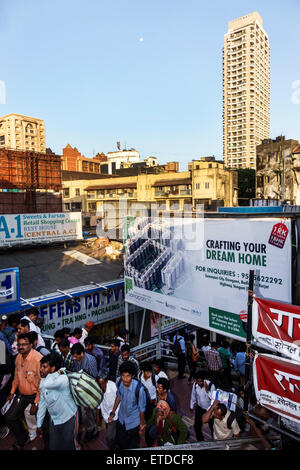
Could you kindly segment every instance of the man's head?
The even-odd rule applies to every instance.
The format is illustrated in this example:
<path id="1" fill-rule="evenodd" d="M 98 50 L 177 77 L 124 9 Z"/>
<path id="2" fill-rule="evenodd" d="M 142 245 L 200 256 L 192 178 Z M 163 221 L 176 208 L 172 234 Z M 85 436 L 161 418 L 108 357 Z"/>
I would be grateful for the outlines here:
<path id="1" fill-rule="evenodd" d="M 164 400 L 159 400 L 156 406 L 156 411 L 157 415 L 158 415 L 164 418 L 167 417 L 170 412 L 170 407 L 168 403 Z"/>
<path id="2" fill-rule="evenodd" d="M 225 340 L 222 340 L 222 346 L 224 349 L 228 349 L 229 345 L 229 342 Z"/>
<path id="3" fill-rule="evenodd" d="M 89 336 L 84 339 L 84 343 L 86 351 L 91 354 L 92 352 L 96 341 L 94 337 L 90 336 Z"/>
<path id="4" fill-rule="evenodd" d="M 65 339 L 62 339 L 58 346 L 61 353 L 62 354 L 66 356 L 70 351 L 70 343 L 68 339 L 67 338 L 63 338 Z"/>
<path id="5" fill-rule="evenodd" d="M 204 372 L 198 371 L 195 375 L 194 377 L 198 385 L 202 388 L 204 385 L 205 375 L 202 373 Z"/>
<path id="6" fill-rule="evenodd" d="M 81 343 L 77 343 L 72 346 L 71 353 L 72 357 L 78 362 L 80 363 L 83 359 L 84 358 L 85 352 L 83 345 Z"/>
<path id="7" fill-rule="evenodd" d="M 18 324 L 20 319 L 20 315 L 18 314 L 12 314 L 8 316 L 8 325 L 16 330 L 17 328 L 17 324 Z"/>
<path id="8" fill-rule="evenodd" d="M 121 348 L 121 352 L 122 360 L 124 361 L 128 361 L 130 356 L 130 348 L 128 344 L 124 344 L 124 346 L 123 344 Z"/>
<path id="9" fill-rule="evenodd" d="M 82 335 L 82 329 L 80 328 L 75 328 L 73 334 L 73 335 L 76 339 L 80 340 L 80 339 Z"/>
<path id="10" fill-rule="evenodd" d="M 7 327 L 8 323 L 8 319 L 7 315 L 2 315 L 0 318 L 0 331 L 5 331 L 3 330 Z"/>
<path id="11" fill-rule="evenodd" d="M 146 380 L 150 378 L 152 374 L 152 366 L 150 362 L 144 361 L 146 362 L 141 363 L 140 368 Z"/>
<path id="12" fill-rule="evenodd" d="M 57 330 L 54 334 L 55 341 L 59 346 L 60 342 L 64 339 L 64 332 L 63 334 L 62 330 Z"/>
<path id="13" fill-rule="evenodd" d="M 29 354 L 32 349 L 32 344 L 31 344 L 27 333 L 19 333 L 18 336 L 17 345 L 18 353 L 25 357 Z"/>
<path id="14" fill-rule="evenodd" d="M 98 377 L 97 380 L 102 390 L 105 391 L 106 389 L 107 383 L 109 379 L 107 372 L 102 371 Z"/>
<path id="15" fill-rule="evenodd" d="M 214 418 L 221 420 L 223 419 L 227 412 L 228 411 L 226 405 L 222 403 L 218 403 L 215 409 L 214 410 L 213 414 Z"/>
<path id="16" fill-rule="evenodd" d="M 154 373 L 158 375 L 160 371 L 162 371 L 164 369 L 163 362 L 161 359 L 155 359 L 153 363 L 153 369 Z"/>
<path id="17" fill-rule="evenodd" d="M 40 374 L 42 378 L 46 378 L 49 373 L 53 373 L 57 371 L 62 367 L 62 363 L 61 356 L 55 352 L 51 352 L 51 353 L 43 357 L 42 358 L 40 362 Z"/>
<path id="18" fill-rule="evenodd" d="M 31 344 L 33 349 L 35 349 L 37 347 L 38 339 L 38 335 L 36 331 L 29 331 L 31 332 L 27 333 L 30 343 Z"/>
<path id="19" fill-rule="evenodd" d="M 85 323 L 85 327 L 84 327 L 89 334 L 90 332 L 94 326 L 94 323 L 90 321 L 89 321 Z"/>
<path id="20" fill-rule="evenodd" d="M 156 387 L 157 393 L 160 397 L 160 395 L 165 395 L 168 391 L 170 387 L 169 379 L 168 381 L 167 379 L 163 377 L 158 379 Z"/>
<path id="21" fill-rule="evenodd" d="M 195 339 L 195 335 L 194 334 L 190 334 L 188 337 L 188 341 L 192 342 L 193 343 Z"/>
<path id="22" fill-rule="evenodd" d="M 216 342 L 212 342 L 211 344 L 211 348 L 216 349 L 217 349 L 218 345 Z"/>
<path id="23" fill-rule="evenodd" d="M 24 334 L 29 332 L 30 330 L 30 322 L 28 320 L 24 319 L 22 320 L 20 320 L 17 326 L 17 331 L 18 335 L 20 334 Z"/>
<path id="24" fill-rule="evenodd" d="M 64 335 L 65 338 L 69 337 L 71 333 L 71 332 L 70 328 L 64 327 L 61 329 L 61 331 Z"/>
<path id="25" fill-rule="evenodd" d="M 125 340 L 126 341 L 127 341 L 129 332 L 126 328 L 121 328 L 119 334 L 119 336 Z"/>
<path id="26" fill-rule="evenodd" d="M 136 372 L 136 369 L 133 363 L 129 361 L 124 361 L 120 366 L 119 371 L 121 378 L 122 381 L 125 387 L 129 387 L 134 376 Z"/>
<path id="27" fill-rule="evenodd" d="M 120 341 L 116 339 L 114 339 L 110 341 L 110 350 L 113 354 L 117 354 L 119 350 L 120 345 Z"/>
<path id="28" fill-rule="evenodd" d="M 34 323 L 35 323 L 39 315 L 39 310 L 35 307 L 34 307 L 27 309 L 25 312 L 26 316 Z"/>

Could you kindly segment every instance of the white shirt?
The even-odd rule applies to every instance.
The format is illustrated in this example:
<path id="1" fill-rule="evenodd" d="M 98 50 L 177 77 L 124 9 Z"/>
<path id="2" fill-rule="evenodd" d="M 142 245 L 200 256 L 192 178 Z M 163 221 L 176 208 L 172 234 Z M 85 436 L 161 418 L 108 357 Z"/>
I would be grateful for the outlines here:
<path id="1" fill-rule="evenodd" d="M 101 403 L 98 408 L 100 408 L 102 413 L 103 418 L 106 424 L 107 422 L 108 424 L 108 419 L 114 405 L 117 391 L 117 387 L 115 383 L 113 381 L 109 380 L 108 379 L 106 387 L 106 390 L 104 394 L 103 399 Z M 113 419 L 115 422 L 118 418 L 119 405 L 117 409 L 116 410 L 115 415 Z"/>
<path id="2" fill-rule="evenodd" d="M 234 419 L 231 425 L 231 429 L 228 429 L 227 424 L 227 420 L 229 417 L 230 413 L 228 410 L 227 412 L 223 419 L 221 420 L 214 418 L 213 433 L 214 439 L 217 440 L 226 440 L 230 439 L 234 436 L 238 435 L 241 431 L 236 420 L 237 419 Z"/>
<path id="3" fill-rule="evenodd" d="M 20 319 L 22 320 L 24 319 L 29 321 L 29 325 L 30 331 L 34 331 L 38 334 L 37 347 L 40 346 L 41 346 L 45 347 L 45 343 L 41 335 L 41 331 L 39 327 L 32 322 L 28 316 L 25 316 Z"/>
<path id="4" fill-rule="evenodd" d="M 168 381 L 169 379 L 167 375 L 164 371 L 160 371 L 157 375 L 158 378 L 166 378 Z"/>
<path id="5" fill-rule="evenodd" d="M 79 340 L 79 341 L 85 348 L 84 341 L 84 340 L 88 335 L 87 329 L 86 331 L 85 328 L 82 328 L 82 335 L 80 339 Z"/>
<path id="6" fill-rule="evenodd" d="M 191 410 L 194 406 L 196 404 L 203 409 L 207 410 L 211 405 L 212 395 L 212 391 L 216 390 L 214 385 L 213 383 L 208 393 L 206 390 L 204 385 L 201 389 L 201 387 L 195 382 L 193 385 L 192 390 L 190 404 L 190 406 Z M 209 386 L 210 382 L 209 380 L 205 380 L 205 381 Z"/>
<path id="7" fill-rule="evenodd" d="M 152 400 L 156 399 L 156 384 L 159 376 L 155 375 L 155 386 L 153 385 L 151 375 L 149 379 L 145 380 L 143 373 L 142 372 L 140 379 L 143 384 L 148 390 L 150 397 L 151 401 Z"/>

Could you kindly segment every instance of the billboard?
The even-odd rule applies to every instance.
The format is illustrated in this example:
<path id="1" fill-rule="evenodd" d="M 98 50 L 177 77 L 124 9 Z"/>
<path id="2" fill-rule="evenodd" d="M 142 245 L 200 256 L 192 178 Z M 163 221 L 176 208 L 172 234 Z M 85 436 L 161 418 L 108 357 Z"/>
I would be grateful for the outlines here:
<path id="1" fill-rule="evenodd" d="M 299 362 L 287 360 L 272 355 L 260 354 L 256 354 L 253 365 L 253 381 L 257 400 L 261 405 L 282 416 L 300 424 L 300 366 Z"/>
<path id="2" fill-rule="evenodd" d="M 291 302 L 291 221 L 278 222 L 277 218 L 259 219 L 197 219 L 164 219 L 148 218 L 137 218 L 128 230 L 128 238 L 125 244 L 124 269 L 125 273 L 125 295 L 126 301 L 154 311 L 239 340 L 246 338 L 249 270 L 255 270 L 254 291 L 259 297 Z"/>
<path id="3" fill-rule="evenodd" d="M 0 248 L 29 244 L 42 244 L 60 241 L 78 240 L 82 239 L 82 231 L 81 212 L 73 212 L 69 213 L 56 213 L 18 214 L 0 215 Z"/>
<path id="4" fill-rule="evenodd" d="M 0 269 L 0 314 L 7 313 L 14 311 L 19 309 L 20 305 L 20 300 L 19 277 L 19 268 L 15 267 L 15 268 Z"/>
<path id="5" fill-rule="evenodd" d="M 255 341 L 262 346 L 266 346 L 295 360 L 300 363 L 300 307 L 295 305 L 287 304 L 266 299 L 262 299 L 254 297 L 252 317 L 252 333 Z"/>

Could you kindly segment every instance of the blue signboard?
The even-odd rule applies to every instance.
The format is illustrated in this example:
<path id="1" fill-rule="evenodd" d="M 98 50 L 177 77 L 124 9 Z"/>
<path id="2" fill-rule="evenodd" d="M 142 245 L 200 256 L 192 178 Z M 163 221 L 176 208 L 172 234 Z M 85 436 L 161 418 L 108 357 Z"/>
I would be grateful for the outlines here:
<path id="1" fill-rule="evenodd" d="M 0 270 L 0 314 L 9 313 L 20 309 L 20 300 L 19 277 L 19 268 L 8 268 Z"/>

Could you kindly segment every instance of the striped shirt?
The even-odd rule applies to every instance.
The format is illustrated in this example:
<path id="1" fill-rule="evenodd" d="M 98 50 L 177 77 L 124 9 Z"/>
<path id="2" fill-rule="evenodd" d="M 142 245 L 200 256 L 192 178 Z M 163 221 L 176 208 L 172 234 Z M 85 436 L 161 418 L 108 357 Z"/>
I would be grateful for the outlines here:
<path id="1" fill-rule="evenodd" d="M 205 356 L 207 361 L 208 367 L 209 370 L 213 371 L 217 371 L 221 369 L 222 369 L 222 363 L 221 358 L 219 353 L 216 349 L 212 348 L 210 350 L 205 352 Z"/>

